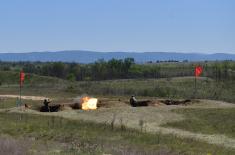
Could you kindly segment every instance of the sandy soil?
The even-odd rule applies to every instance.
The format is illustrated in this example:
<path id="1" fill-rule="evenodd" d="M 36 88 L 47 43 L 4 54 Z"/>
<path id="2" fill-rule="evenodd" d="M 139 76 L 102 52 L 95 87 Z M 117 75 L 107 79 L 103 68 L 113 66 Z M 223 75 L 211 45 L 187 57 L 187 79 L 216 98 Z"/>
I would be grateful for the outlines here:
<path id="1" fill-rule="evenodd" d="M 144 120 L 144 129 L 148 132 L 155 133 L 160 132 L 164 134 L 173 134 L 177 136 L 188 138 L 192 138 L 212 144 L 222 145 L 231 148 L 235 148 L 235 139 L 229 138 L 224 135 L 212 135 L 196 133 L 191 132 L 179 129 L 161 127 L 160 125 L 168 122 L 180 120 L 184 119 L 184 116 L 171 111 L 172 109 L 185 108 L 226 108 L 235 107 L 235 104 L 226 103 L 226 102 L 207 100 L 201 100 L 195 104 L 191 104 L 186 106 L 180 105 L 175 106 L 175 105 L 168 106 L 160 104 L 156 104 L 152 106 L 135 108 L 131 107 L 123 101 L 118 101 L 117 99 L 113 99 L 101 98 L 102 102 L 107 102 L 108 107 L 102 107 L 96 110 L 90 111 L 74 110 L 67 108 L 63 111 L 52 113 L 42 113 L 34 110 L 28 109 L 15 108 L 7 109 L 9 113 L 10 112 L 27 113 L 31 113 L 43 115 L 48 115 L 59 116 L 70 119 L 77 120 L 83 120 L 94 121 L 100 123 L 105 123 L 110 124 L 111 121 L 114 121 L 116 125 L 124 124 L 126 126 L 130 128 L 140 129 L 140 122 Z"/>

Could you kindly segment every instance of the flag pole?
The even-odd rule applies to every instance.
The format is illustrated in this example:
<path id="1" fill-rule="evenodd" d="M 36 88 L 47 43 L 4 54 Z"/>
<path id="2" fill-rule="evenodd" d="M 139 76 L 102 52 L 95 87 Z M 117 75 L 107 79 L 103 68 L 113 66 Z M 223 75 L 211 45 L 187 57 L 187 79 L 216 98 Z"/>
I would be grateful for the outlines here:
<path id="1" fill-rule="evenodd" d="M 20 107 L 22 103 L 21 102 L 21 93 L 22 85 L 20 80 Z"/>
<path id="2" fill-rule="evenodd" d="M 195 69 L 195 80 L 194 84 L 195 82 L 194 87 L 194 96 L 196 99 L 197 91 L 197 77 L 201 75 L 199 74 L 201 74 L 203 70 L 201 66 L 196 66 Z"/>
<path id="3" fill-rule="evenodd" d="M 21 95 L 22 93 L 22 87 L 24 79 L 24 75 L 25 76 L 23 71 L 21 71 L 20 74 L 20 82 L 19 80 L 20 88 L 20 93 L 19 91 L 20 95 L 20 106 L 22 103 Z"/>
<path id="4" fill-rule="evenodd" d="M 194 98 L 196 98 L 197 86 L 197 77 L 195 75 L 195 79 L 194 82 L 195 80 L 194 84 L 195 82 L 194 87 Z"/>

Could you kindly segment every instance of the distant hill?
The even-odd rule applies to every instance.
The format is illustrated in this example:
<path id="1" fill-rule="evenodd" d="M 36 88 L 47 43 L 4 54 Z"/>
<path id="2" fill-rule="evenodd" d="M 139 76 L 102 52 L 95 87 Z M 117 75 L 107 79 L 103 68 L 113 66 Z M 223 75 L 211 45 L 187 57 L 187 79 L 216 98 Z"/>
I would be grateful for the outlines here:
<path id="1" fill-rule="evenodd" d="M 83 51 L 77 51 L 73 50 L 75 51 L 68 51 L 46 52 L 42 52 L 20 53 L 0 53 L 0 60 L 3 61 L 43 61 L 41 62 L 50 61 L 75 62 L 86 63 L 90 63 L 100 59 L 109 60 L 113 58 L 118 59 L 122 59 L 127 57 L 131 57 L 135 59 L 135 61 L 140 63 L 149 61 L 153 61 L 154 62 L 158 60 L 160 61 L 171 60 L 184 61 L 182 60 L 195 61 L 199 61 L 210 60 L 208 61 L 217 60 L 235 60 L 235 54 L 230 54 L 220 53 L 210 54 L 188 53 L 184 53 L 162 52 L 105 52 Z"/>
<path id="2" fill-rule="evenodd" d="M 24 86 L 39 87 L 51 87 L 58 86 L 62 87 L 68 83 L 68 81 L 62 79 L 56 78 L 58 77 L 42 76 L 34 74 L 26 74 L 24 82 Z M 0 86 L 3 85 L 13 85 L 18 86 L 19 82 L 19 72 L 11 71 L 0 71 Z"/>

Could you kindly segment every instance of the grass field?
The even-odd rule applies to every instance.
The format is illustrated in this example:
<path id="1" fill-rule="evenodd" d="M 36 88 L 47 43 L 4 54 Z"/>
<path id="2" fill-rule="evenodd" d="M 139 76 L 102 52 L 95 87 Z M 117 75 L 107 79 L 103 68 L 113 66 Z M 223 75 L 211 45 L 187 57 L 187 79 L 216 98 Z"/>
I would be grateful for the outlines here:
<path id="1" fill-rule="evenodd" d="M 101 154 L 105 153 L 118 154 L 123 154 L 123 150 L 127 154 L 183 154 L 234 154 L 235 148 L 235 141 L 232 135 L 233 124 L 230 124 L 233 119 L 234 105 L 223 102 L 215 102 L 207 100 L 198 102 L 187 106 L 169 106 L 159 105 L 155 107 L 133 108 L 125 103 L 126 98 L 122 97 L 120 102 L 118 97 L 109 97 L 98 97 L 102 102 L 106 102 L 107 106 L 93 111 L 72 110 L 70 109 L 55 113 L 41 113 L 34 110 L 17 108 L 5 108 L 1 110 L 0 124 L 1 122 L 0 133 L 8 138 L 14 137 L 22 141 L 22 136 L 25 144 L 33 138 L 33 146 L 27 147 L 30 153 L 35 152 L 40 148 L 41 151 L 61 154 L 65 154 L 79 152 L 78 154 Z M 209 115 L 212 117 L 213 111 L 216 118 L 223 116 L 223 119 L 218 119 L 217 122 L 205 121 Z M 30 105 L 37 107 L 40 105 L 40 101 L 23 100 Z M 170 125 L 179 122 L 179 120 L 187 122 L 181 124 L 182 128 L 179 130 L 180 127 Z M 14 99 L 5 99 L 5 103 L 12 103 L 12 107 Z M 216 123 L 224 127 L 220 129 L 214 128 Z M 189 126 L 198 127 L 193 131 L 187 128 Z M 214 129 L 206 132 L 199 132 L 203 130 L 210 128 Z M 198 121 L 191 117 L 195 117 L 200 114 Z M 186 112 L 191 113 L 193 111 L 190 118 Z M 227 137 L 220 137 L 221 134 L 225 134 Z M 193 121 L 187 123 L 188 119 Z M 53 147 L 46 145 L 53 144 Z M 201 127 L 196 126 L 200 123 Z M 228 119 L 226 123 L 225 119 Z"/>
<path id="2" fill-rule="evenodd" d="M 19 138 L 23 137 L 26 139 L 33 139 L 34 146 L 29 146 L 29 154 L 38 151 L 42 153 L 49 150 L 39 150 L 42 144 L 56 144 L 50 147 L 51 154 L 100 154 L 104 153 L 119 154 L 158 154 L 205 154 L 209 153 L 214 154 L 234 154 L 235 150 L 230 149 L 226 149 L 220 146 L 212 145 L 191 139 L 179 138 L 172 135 L 164 135 L 160 133 L 153 134 L 147 133 L 142 133 L 138 131 L 121 127 L 119 128 L 112 128 L 112 126 L 105 124 L 98 124 L 90 122 L 68 120 L 58 117 L 53 117 L 34 115 L 7 113 L 0 113 L 0 132 L 10 136 Z"/>
<path id="3" fill-rule="evenodd" d="M 94 95 L 129 96 L 134 94 L 140 96 L 147 96 L 169 98 L 195 98 L 208 99 L 221 100 L 229 102 L 235 102 L 235 96 L 232 94 L 235 94 L 235 82 L 231 81 L 225 81 L 217 82 L 211 78 L 203 77 L 198 78 L 197 83 L 197 93 L 195 93 L 194 77 L 181 77 L 173 78 L 151 79 L 129 79 L 117 80 L 95 81 L 85 81 L 71 82 L 64 80 L 56 78 L 41 76 L 30 74 L 30 78 L 26 78 L 25 84 L 23 90 L 22 90 L 25 95 L 36 94 L 40 96 L 56 96 L 55 94 L 61 93 L 59 95 L 63 97 L 72 96 L 76 96 L 76 94 L 80 94 L 84 93 Z M 15 94 L 19 92 L 17 76 L 18 73 L 1 71 L 0 74 L 1 85 L 0 88 L 0 93 L 13 93 Z"/>
<path id="4" fill-rule="evenodd" d="M 205 100 L 201 99 L 195 99 L 188 105 L 179 105 L 167 106 L 159 103 L 160 99 L 184 99 L 193 97 L 194 81 L 194 77 L 186 77 L 166 79 L 148 79 L 97 81 L 90 81 L 70 82 L 55 78 L 32 75 L 31 81 L 26 81 L 22 91 L 22 95 L 37 96 L 42 96 L 51 98 L 53 104 L 63 104 L 72 103 L 74 98 L 87 93 L 92 96 L 97 97 L 101 103 L 105 106 L 93 111 L 88 111 L 68 109 L 54 113 L 42 113 L 37 110 L 42 104 L 42 100 L 23 99 L 23 102 L 32 107 L 29 110 L 22 107 L 16 107 L 16 98 L 0 97 L 0 154 L 35 154 L 141 154 L 158 154 L 163 155 L 190 154 L 216 154 L 220 155 L 235 154 L 235 137 L 234 132 L 235 108 L 235 104 L 224 102 L 229 101 L 234 102 L 234 87 L 233 83 L 229 85 L 222 83 L 217 84 L 214 80 L 202 77 L 198 79 L 198 87 L 197 98 L 205 98 Z M 12 79 L 1 81 L 0 91 L 0 95 L 17 95 L 19 90 L 17 83 Z M 137 99 L 144 100 L 151 100 L 154 104 L 150 106 L 146 107 L 133 108 L 128 104 L 130 95 L 137 94 Z M 8 72 L 3 76 L 8 76 L 13 77 L 16 73 Z M 225 101 L 211 100 L 207 99 L 217 99 Z"/>
<path id="5" fill-rule="evenodd" d="M 171 122 L 164 125 L 166 127 L 171 127 L 178 128 L 194 132 L 197 132 L 209 134 L 223 134 L 229 137 L 234 138 L 235 138 L 235 122 L 234 124 L 235 116 L 235 108 L 230 108 L 228 109 L 181 109 L 173 110 L 176 112 L 182 114 L 186 117 L 186 118 L 187 119 L 176 122 Z"/>

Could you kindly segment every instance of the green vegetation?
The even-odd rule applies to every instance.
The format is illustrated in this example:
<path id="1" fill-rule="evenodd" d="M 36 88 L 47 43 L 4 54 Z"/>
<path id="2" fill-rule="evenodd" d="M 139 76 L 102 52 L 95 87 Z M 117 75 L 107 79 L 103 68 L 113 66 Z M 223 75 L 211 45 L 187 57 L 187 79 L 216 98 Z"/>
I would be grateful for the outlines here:
<path id="1" fill-rule="evenodd" d="M 139 96 L 148 96 L 168 98 L 194 98 L 222 100 L 230 102 L 235 102 L 235 96 L 233 95 L 235 92 L 235 82 L 231 81 L 221 82 L 217 82 L 213 79 L 205 77 L 198 78 L 197 83 L 197 93 L 194 92 L 194 77 L 163 78 L 157 79 L 135 79 L 115 80 L 93 81 L 68 81 L 56 78 L 44 76 L 39 76 L 31 73 L 29 79 L 26 77 L 24 86 L 21 92 L 25 95 L 35 94 L 45 96 L 52 97 L 56 95 L 61 97 L 66 96 L 75 96 L 86 93 L 92 95 L 104 95 L 129 96 L 135 94 Z M 17 76 L 16 72 L 2 71 L 0 74 L 0 80 L 2 77 L 2 84 L 0 87 L 0 92 L 12 94 L 17 94 L 19 90 L 19 86 L 17 84 Z"/>
<path id="2" fill-rule="evenodd" d="M 98 124 L 90 122 L 78 121 L 74 121 L 56 117 L 9 113 L 0 113 L 0 133 L 14 137 L 26 137 L 32 139 L 43 141 L 46 143 L 55 143 L 59 146 L 61 154 L 100 154 L 104 153 L 119 154 L 123 152 L 127 154 L 158 154 L 156 153 L 165 154 L 205 154 L 209 153 L 214 154 L 234 154 L 235 150 L 229 149 L 214 145 L 208 144 L 191 139 L 184 139 L 169 135 L 163 135 L 159 133 L 153 134 L 145 133 L 121 127 L 112 128 L 112 126 L 108 124 Z"/>
<path id="3" fill-rule="evenodd" d="M 189 76 L 194 76 L 194 67 L 200 64 L 203 68 L 203 76 L 213 78 L 217 82 L 221 81 L 234 80 L 235 78 L 234 72 L 235 70 L 235 61 L 226 61 L 204 62 L 176 62 L 160 63 L 136 64 L 133 58 L 126 58 L 118 60 L 114 59 L 108 61 L 100 60 L 94 63 L 88 64 L 71 63 L 53 62 L 41 63 L 43 62 L 0 62 L 0 71 L 15 71 L 19 72 L 22 68 L 26 73 L 41 75 L 46 76 L 51 76 L 69 80 L 86 81 L 113 80 L 111 79 L 124 79 L 157 78 L 167 78 Z"/>
<path id="4" fill-rule="evenodd" d="M 235 83 L 220 83 L 216 84 L 215 80 L 208 78 L 198 78 L 197 83 L 197 93 L 195 93 L 194 84 L 194 77 L 181 77 L 183 78 L 160 79 L 147 79 L 139 80 L 141 79 L 117 80 L 102 81 L 92 82 L 77 82 L 78 86 L 74 88 L 75 92 L 77 90 L 78 93 L 83 92 L 87 92 L 91 94 L 110 95 L 130 95 L 135 94 L 139 96 L 151 96 L 169 98 L 193 98 L 193 97 L 205 99 L 216 99 L 228 101 L 233 102 L 235 101 L 235 97 L 233 94 L 235 90 Z"/>
<path id="5" fill-rule="evenodd" d="M 17 106 L 16 103 L 17 98 L 16 100 L 16 98 L 12 98 L 8 99 L 4 98 L 0 98 L 0 109 L 12 108 Z M 39 109 L 37 108 L 42 104 L 41 101 L 26 100 L 22 99 L 22 104 L 26 104 L 32 106 L 31 108 L 35 109 Z"/>
<path id="6" fill-rule="evenodd" d="M 235 61 L 197 62 L 193 63 L 189 62 L 153 63 L 149 64 L 135 64 L 134 60 L 130 58 L 127 58 L 123 60 L 117 60 L 113 59 L 109 61 L 100 60 L 91 64 L 66 63 L 58 62 L 43 63 L 41 62 L 0 62 L 0 90 L 17 92 L 19 80 L 19 70 L 23 69 L 26 73 L 24 88 L 27 88 L 27 91 L 33 91 L 40 95 L 47 94 L 62 92 L 76 94 L 86 93 L 94 95 L 130 95 L 135 94 L 141 96 L 152 96 L 168 98 L 197 98 L 221 100 L 231 102 L 235 102 L 235 74 Z M 202 78 L 198 78 L 197 83 L 197 93 L 194 92 L 194 66 L 199 65 L 203 66 L 203 71 Z"/>
<path id="7" fill-rule="evenodd" d="M 134 114 L 129 118 L 134 118 L 148 114 L 149 124 L 153 121 L 153 128 L 157 123 L 155 118 L 160 116 L 165 118 L 169 113 L 176 115 L 166 107 L 157 110 L 150 107 L 139 109 L 131 109 L 124 102 L 128 100 L 129 96 L 134 94 L 141 98 L 145 96 L 174 99 L 184 99 L 197 98 L 222 100 L 235 103 L 235 75 L 234 77 L 235 64 L 233 61 L 188 63 L 181 63 L 175 62 L 167 63 L 135 64 L 133 59 L 128 58 L 123 60 L 111 60 L 107 62 L 101 60 L 91 64 L 64 63 L 58 62 L 49 63 L 34 62 L 18 62 L 14 63 L 6 62 L 0 62 L 0 94 L 18 94 L 19 90 L 19 70 L 23 69 L 26 73 L 22 94 L 29 95 L 43 96 L 53 98 L 53 103 L 70 103 L 73 98 L 86 93 L 90 95 L 102 96 L 106 98 L 105 102 L 124 104 L 123 116 Z M 110 109 L 102 109 L 105 115 L 99 110 L 84 114 L 80 110 L 76 116 L 76 111 L 68 111 L 62 114 L 66 115 L 73 112 L 74 116 L 81 118 L 77 120 L 71 120 L 63 118 L 42 115 L 7 113 L 11 107 L 15 107 L 16 103 L 16 99 L 7 99 L 1 98 L 0 103 L 0 110 L 5 112 L 0 112 L 0 144 L 5 141 L 1 136 L 5 135 L 13 139 L 20 139 L 25 136 L 24 142 L 33 139 L 32 144 L 37 143 L 33 147 L 34 152 L 40 150 L 44 150 L 44 154 L 50 152 L 51 149 L 59 151 L 59 154 L 123 154 L 218 154 L 235 154 L 235 150 L 219 146 L 209 144 L 194 139 L 180 138 L 175 136 L 158 133 L 145 133 L 144 124 L 144 119 L 138 120 L 141 132 L 133 129 L 129 129 L 127 124 L 120 122 L 120 126 L 116 126 L 108 121 L 109 117 L 102 123 L 98 123 L 81 121 L 82 117 L 86 117 L 91 116 L 92 120 L 99 122 L 97 115 L 107 116 L 115 110 L 123 110 L 120 108 L 110 107 Z M 172 127 L 199 133 L 210 134 L 223 134 L 231 138 L 235 137 L 234 133 L 235 108 L 219 109 L 179 109 L 174 111 L 185 116 L 185 120 L 167 123 L 162 126 L 167 127 Z M 202 77 L 198 77 L 197 82 L 197 93 L 194 92 L 194 85 L 193 68 L 199 64 L 204 67 L 204 71 Z M 23 102 L 35 109 L 42 105 L 41 101 L 23 100 Z M 115 100 L 107 100 L 108 96 L 116 96 Z M 24 149 L 29 149 L 29 154 L 33 154 L 31 146 Z M 9 140 L 17 145 L 21 140 L 17 141 Z M 123 103 L 119 102 L 120 98 L 123 98 Z M 167 112 L 166 116 L 161 114 Z M 151 113 L 157 114 L 152 116 Z"/>
<path id="8" fill-rule="evenodd" d="M 170 122 L 162 126 L 169 127 L 171 127 L 178 128 L 194 132 L 196 132 L 208 134 L 223 134 L 230 137 L 235 138 L 235 122 L 234 124 L 235 116 L 235 108 L 231 108 L 217 109 L 214 108 L 210 109 L 181 109 L 173 110 L 176 112 L 182 114 L 184 114 L 186 119 L 181 121 L 175 122 Z"/>
<path id="9" fill-rule="evenodd" d="M 39 76 L 35 74 L 26 74 L 25 76 L 25 80 L 24 82 L 25 86 L 30 87 L 49 87 L 53 87 L 61 85 L 61 87 L 62 87 L 68 83 L 67 81 L 54 77 L 44 76 Z M 3 87 L 16 86 L 16 87 L 19 86 L 19 72 L 7 71 L 0 71 L 0 82 Z"/>
<path id="10" fill-rule="evenodd" d="M 7 99 L 1 98 L 0 101 L 0 109 L 2 109 L 16 107 L 16 99 Z"/>

